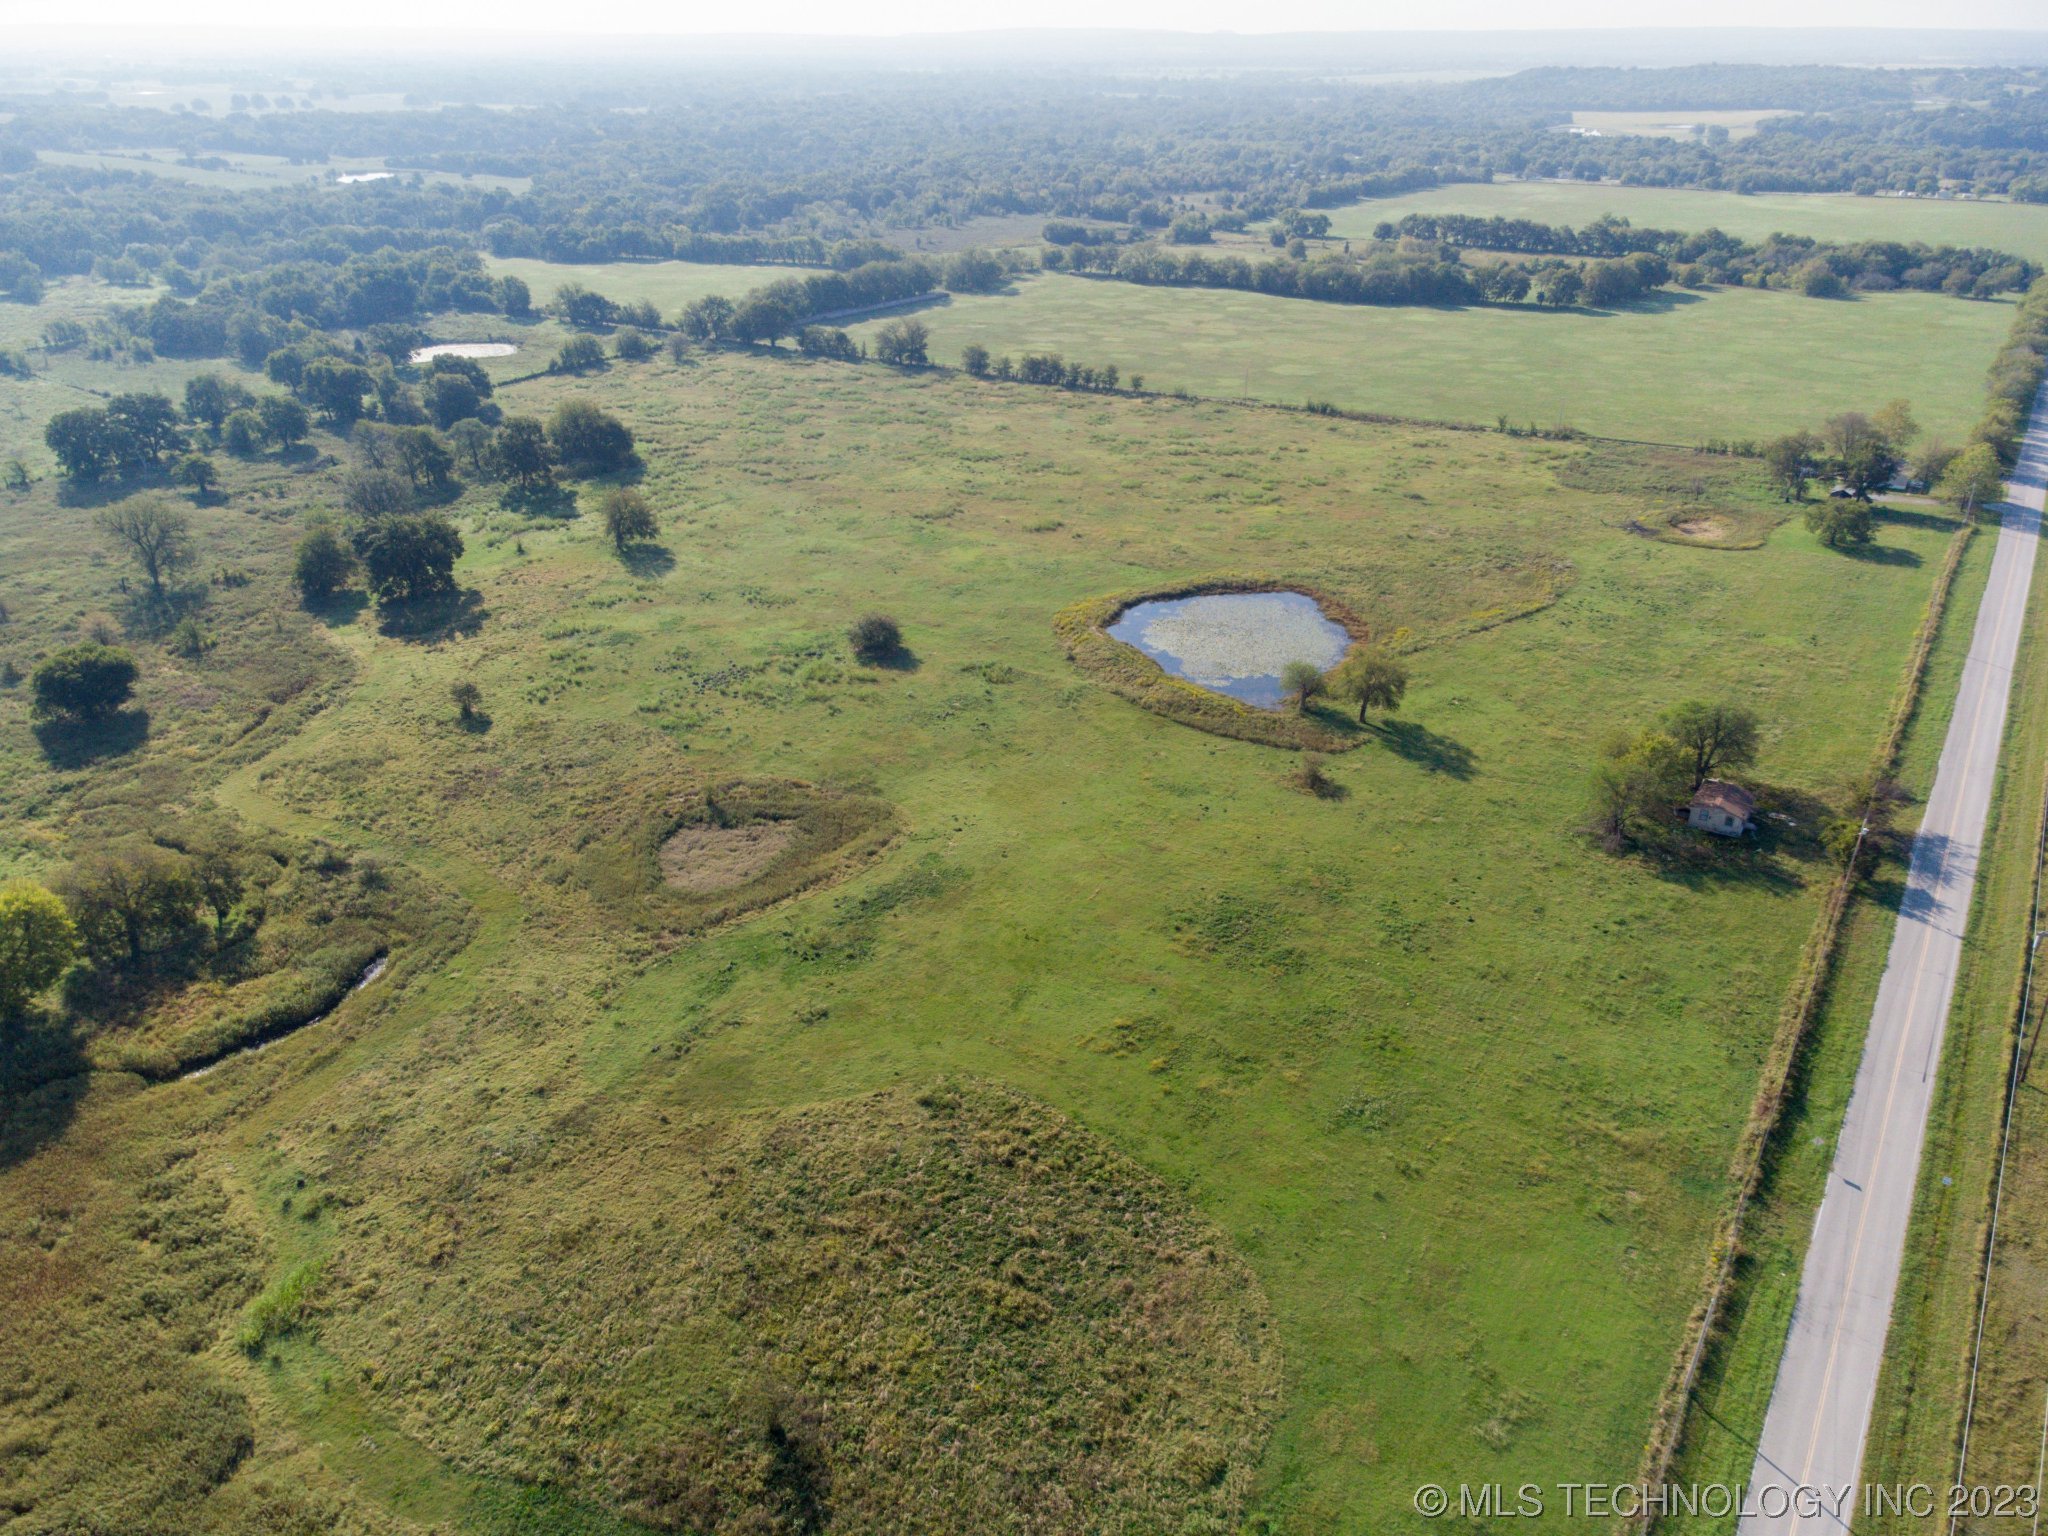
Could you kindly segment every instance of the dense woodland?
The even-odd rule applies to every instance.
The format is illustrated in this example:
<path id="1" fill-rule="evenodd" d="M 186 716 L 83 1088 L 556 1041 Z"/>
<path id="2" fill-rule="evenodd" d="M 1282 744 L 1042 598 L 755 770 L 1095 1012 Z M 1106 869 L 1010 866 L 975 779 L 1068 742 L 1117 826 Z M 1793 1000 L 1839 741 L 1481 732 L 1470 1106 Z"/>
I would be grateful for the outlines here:
<path id="1" fill-rule="evenodd" d="M 508 107 L 442 102 L 386 111 L 333 111 L 318 92 L 177 101 L 169 108 L 111 107 L 91 91 L 0 96 L 0 247 L 54 276 L 113 261 L 200 274 L 447 245 L 566 260 L 666 257 L 853 265 L 880 252 L 843 243 L 986 215 L 1040 215 L 1166 228 L 1191 201 L 1255 218 L 1504 173 L 1741 190 L 1963 192 L 2048 200 L 2048 100 L 2039 69 L 1930 72 L 1712 65 L 1680 70 L 1543 69 L 1456 85 L 1360 86 L 1289 74 L 1140 80 L 1078 71 L 1013 80 L 983 72 L 765 75 L 736 70 L 652 79 L 595 72 L 565 99 Z M 337 155 L 374 155 L 423 171 L 532 179 L 524 192 L 415 179 L 242 192 L 38 163 L 39 151 L 141 150 L 205 166 L 235 154 L 277 155 L 315 170 Z M 1576 109 L 1792 109 L 1741 140 L 1709 128 L 1690 138 L 1573 136 L 1560 130 Z"/>

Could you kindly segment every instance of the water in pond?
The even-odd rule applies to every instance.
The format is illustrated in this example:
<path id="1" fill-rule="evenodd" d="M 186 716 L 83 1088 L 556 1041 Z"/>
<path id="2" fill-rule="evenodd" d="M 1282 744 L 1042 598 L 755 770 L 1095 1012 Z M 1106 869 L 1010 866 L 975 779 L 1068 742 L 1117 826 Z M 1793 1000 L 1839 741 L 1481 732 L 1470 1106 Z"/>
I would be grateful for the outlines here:
<path id="1" fill-rule="evenodd" d="M 1279 677 L 1288 663 L 1302 659 L 1326 671 L 1341 659 L 1352 640 L 1348 632 L 1324 614 L 1313 598 L 1298 592 L 1219 593 L 1143 602 L 1126 609 L 1106 631 L 1113 637 L 1137 648 L 1171 674 L 1258 707 L 1276 707 L 1284 700 Z"/>
<path id="2" fill-rule="evenodd" d="M 338 175 L 336 179 L 339 184 L 354 184 L 372 182 L 395 178 L 396 173 L 391 171 L 370 171 L 366 172 L 346 173 Z"/>
<path id="3" fill-rule="evenodd" d="M 512 356 L 519 350 L 516 344 L 501 342 L 484 342 L 480 343 L 440 343 L 417 348 L 408 355 L 408 362 L 415 365 L 427 362 L 438 355 L 477 359 Z"/>

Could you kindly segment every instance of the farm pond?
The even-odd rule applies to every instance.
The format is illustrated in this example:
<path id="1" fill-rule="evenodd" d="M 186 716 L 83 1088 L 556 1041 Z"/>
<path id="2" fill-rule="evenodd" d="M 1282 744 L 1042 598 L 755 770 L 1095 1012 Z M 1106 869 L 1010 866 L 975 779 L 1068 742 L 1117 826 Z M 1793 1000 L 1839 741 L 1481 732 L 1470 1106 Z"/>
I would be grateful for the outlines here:
<path id="1" fill-rule="evenodd" d="M 1314 598 L 1297 591 L 1219 593 L 1139 602 L 1124 610 L 1108 627 L 1107 634 L 1138 649 L 1169 674 L 1257 707 L 1276 708 L 1283 702 L 1281 674 L 1289 662 L 1306 661 L 1325 671 L 1340 661 L 1353 640 L 1347 629 L 1327 616 Z"/>

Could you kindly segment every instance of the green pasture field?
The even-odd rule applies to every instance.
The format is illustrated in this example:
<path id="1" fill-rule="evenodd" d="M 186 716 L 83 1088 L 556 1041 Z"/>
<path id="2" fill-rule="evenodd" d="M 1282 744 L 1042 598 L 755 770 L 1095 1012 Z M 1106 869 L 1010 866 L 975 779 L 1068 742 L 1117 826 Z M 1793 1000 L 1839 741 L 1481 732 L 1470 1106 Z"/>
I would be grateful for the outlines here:
<path id="1" fill-rule="evenodd" d="M 785 265 L 717 264 L 674 261 L 590 263 L 556 263 L 536 259 L 485 257 L 493 276 L 512 275 L 527 281 L 536 304 L 547 303 L 564 284 L 578 283 L 619 302 L 652 301 L 670 324 L 681 309 L 694 300 L 714 293 L 735 299 L 778 279 L 804 275 L 809 269 Z"/>
<path id="2" fill-rule="evenodd" d="M 43 444 L 42 431 L 50 418 L 63 410 L 99 404 L 106 395 L 133 389 L 157 389 L 179 400 L 186 377 L 219 366 L 213 362 L 163 358 L 147 365 L 89 360 L 82 349 L 58 355 L 39 351 L 45 326 L 62 317 L 90 325 L 116 306 L 146 306 L 165 290 L 160 287 L 122 288 L 87 279 L 71 278 L 49 284 L 43 303 L 32 306 L 0 303 L 0 348 L 27 353 L 32 371 L 29 377 L 0 376 L 0 460 L 19 456 L 39 474 L 54 470 L 54 461 Z"/>
<path id="3" fill-rule="evenodd" d="M 621 559 L 575 500 L 508 508 L 488 484 L 459 495 L 464 600 L 408 629 L 348 603 L 308 616 L 284 585 L 300 520 L 339 501 L 339 464 L 229 458 L 222 502 L 194 512 L 204 571 L 231 560 L 253 579 L 194 595 L 217 647 L 179 658 L 114 586 L 122 568 L 49 480 L 0 503 L 0 656 L 27 666 L 104 615 L 142 655 L 146 732 L 58 761 L 30 730 L 21 686 L 0 690 L 6 867 L 46 873 L 106 828 L 207 813 L 297 848 L 324 840 L 399 913 L 390 975 L 317 1026 L 188 1084 L 66 1075 L 10 1112 L 0 1151 L 0 1362 L 23 1387 L 0 1407 L 0 1473 L 29 1530 L 102 1522 L 229 1531 L 636 1531 L 717 1501 L 677 1469 L 729 1465 L 779 1499 L 827 1466 L 846 1518 L 927 1499 L 1056 1528 L 1072 1468 L 1101 1458 L 1090 1529 L 1421 1532 L 1416 1483 L 1628 1478 L 1685 1320 L 1760 1061 L 1830 868 L 1811 837 L 1876 743 L 1950 525 L 1940 516 L 1886 516 L 1868 557 L 1822 549 L 1741 461 L 1671 450 L 1366 424 L 1210 402 L 1100 397 L 791 357 L 702 353 L 502 388 L 508 412 L 595 400 L 635 429 L 661 538 Z M 1408 656 L 1407 704 L 1329 759 L 1338 799 L 1294 789 L 1295 754 L 1191 730 L 1095 685 L 1061 653 L 1053 616 L 1088 597 L 1228 572 L 1281 576 L 1327 591 Z M 894 840 L 826 886 L 701 932 L 651 919 L 656 841 L 688 798 L 732 780 L 795 780 L 890 806 Z M 1767 722 L 1757 781 L 1797 827 L 1661 862 L 1606 856 L 1586 838 L 1588 745 L 1691 694 L 1742 699 Z M 853 664 L 844 628 L 870 609 L 899 618 L 911 655 L 886 669 Z M 1678 514 L 1769 531 L 1743 551 L 1643 536 Z M 454 682 L 482 689 L 479 720 L 457 721 Z M 0 418 L 0 455 L 32 445 L 29 425 Z"/>
<path id="4" fill-rule="evenodd" d="M 254 154 L 230 154 L 200 158 L 225 164 L 184 164 L 177 151 L 41 151 L 38 158 L 49 164 L 100 170 L 132 171 L 232 190 L 248 190 L 316 184 L 344 194 L 353 188 L 334 180 L 336 176 L 372 174 L 389 170 L 403 180 L 417 176 L 428 182 L 521 192 L 530 188 L 530 178 L 479 174 L 466 175 L 393 166 L 378 157 L 343 158 L 323 163 L 294 163 L 283 157 Z"/>
<path id="5" fill-rule="evenodd" d="M 1621 111 L 1576 111 L 1572 113 L 1573 126 L 1607 136 L 1648 136 L 1688 140 L 1697 126 L 1728 128 L 1731 140 L 1753 136 L 1762 120 L 1786 114 L 1786 109 L 1707 109 L 1687 112 Z"/>
<path id="6" fill-rule="evenodd" d="M 2048 264 L 2048 206 L 1995 201 L 1784 193 L 1759 194 L 1546 181 L 1501 181 L 1445 186 L 1332 210 L 1333 236 L 1366 239 L 1378 223 L 1413 213 L 1448 213 L 1519 218 L 1579 226 L 1611 213 L 1638 226 L 1693 231 L 1715 226 L 1745 239 L 1759 239 L 1780 231 L 1835 241 L 1889 240 L 1990 247 Z"/>
<path id="7" fill-rule="evenodd" d="M 961 296 L 919 314 L 931 329 L 933 360 L 956 364 L 963 346 L 976 342 L 998 355 L 1051 350 L 1077 362 L 1142 374 L 1146 388 L 1298 404 L 1311 400 L 1413 418 L 1492 424 L 1502 414 L 1517 424 L 1570 425 L 1599 435 L 1692 445 L 1714 438 L 1766 437 L 1904 395 L 1928 431 L 1959 441 L 1980 410 L 1984 373 L 2011 323 L 2009 306 L 1908 293 L 1831 303 L 1762 289 L 1670 294 L 1639 308 L 1602 313 L 1508 305 L 1461 309 L 1335 305 L 1226 290 L 1163 288 L 1045 273 L 1019 282 L 1005 295 Z M 884 322 L 876 318 L 853 329 L 864 336 Z"/>

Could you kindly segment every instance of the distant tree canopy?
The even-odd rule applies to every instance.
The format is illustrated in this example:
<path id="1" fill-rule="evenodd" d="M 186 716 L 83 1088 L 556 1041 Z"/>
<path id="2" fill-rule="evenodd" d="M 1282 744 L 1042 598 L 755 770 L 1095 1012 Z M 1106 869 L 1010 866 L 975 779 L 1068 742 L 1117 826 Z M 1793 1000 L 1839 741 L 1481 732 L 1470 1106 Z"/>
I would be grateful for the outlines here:
<path id="1" fill-rule="evenodd" d="M 1293 702 L 1297 712 L 1305 711 L 1310 701 L 1328 691 L 1329 683 L 1322 669 L 1309 661 L 1297 660 L 1286 663 L 1282 670 L 1280 684 L 1283 696 Z"/>
<path id="2" fill-rule="evenodd" d="M 335 429 L 345 431 L 362 417 L 365 397 L 375 390 L 375 379 L 367 368 L 332 357 L 317 357 L 300 369 L 295 391 Z"/>
<path id="3" fill-rule="evenodd" d="M 572 373 L 584 372 L 605 367 L 607 360 L 602 344 L 594 336 L 579 335 L 568 338 L 562 345 L 552 366 L 553 371 Z"/>
<path id="4" fill-rule="evenodd" d="M 215 373 L 201 373 L 188 380 L 185 386 L 183 399 L 185 416 L 218 432 L 228 413 L 251 404 L 250 392 L 244 387 Z"/>
<path id="5" fill-rule="evenodd" d="M 408 479 L 390 469 L 370 467 L 353 470 L 344 478 L 342 490 L 344 507 L 353 518 L 368 520 L 411 512 L 416 505 L 413 490 Z"/>
<path id="6" fill-rule="evenodd" d="M 1831 499 L 1814 503 L 1805 514 L 1806 525 L 1825 546 L 1835 549 L 1850 549 L 1868 545 L 1874 538 L 1874 521 L 1869 504 L 1861 499 Z"/>
<path id="7" fill-rule="evenodd" d="M 83 482 L 132 477 L 159 468 L 165 456 L 183 448 L 186 438 L 171 400 L 161 394 L 144 392 L 116 395 L 102 408 L 82 407 L 57 413 L 45 427 L 45 440 L 66 477 Z"/>
<path id="8" fill-rule="evenodd" d="M 1653 846 L 1669 841 L 1675 829 L 1675 814 L 1687 795 L 1690 765 L 1686 750 L 1667 733 L 1652 729 L 1632 738 L 1620 737 L 1603 751 L 1593 771 L 1593 817 L 1589 828 L 1607 850 L 1618 853 L 1634 846 Z"/>
<path id="9" fill-rule="evenodd" d="M 148 581 L 153 597 L 162 598 L 166 581 L 191 564 L 194 556 L 189 519 L 184 512 L 154 496 L 137 496 L 104 508 L 95 520 L 100 530 L 120 551 L 130 557 Z"/>
<path id="10" fill-rule="evenodd" d="M 843 361 L 860 361 L 865 355 L 862 349 L 845 330 L 834 327 L 812 325 L 803 327 L 798 336 L 799 349 L 807 355 Z"/>
<path id="11" fill-rule="evenodd" d="M 1410 680 L 1406 668 L 1393 654 L 1378 646 L 1364 646 L 1353 649 L 1331 676 L 1331 691 L 1339 697 L 1358 702 L 1360 723 L 1367 721 L 1369 711 L 1376 708 L 1388 712 L 1399 711 Z"/>
<path id="12" fill-rule="evenodd" d="M 65 871 L 57 883 L 85 953 L 96 968 L 133 971 L 200 935 L 199 914 L 206 896 L 191 860 L 180 852 L 138 839 L 126 839 L 87 854 Z"/>
<path id="13" fill-rule="evenodd" d="M 1660 723 L 1661 730 L 1675 743 L 1684 756 L 1690 776 L 1690 788 L 1696 791 L 1710 776 L 1752 765 L 1759 743 L 1759 723 L 1753 711 L 1723 702 L 1690 701 L 1683 702 L 1667 712 Z"/>
<path id="14" fill-rule="evenodd" d="M 310 429 L 310 421 L 306 409 L 297 400 L 287 396 L 265 395 L 256 400 L 256 412 L 265 438 L 283 447 L 290 447 L 305 439 Z"/>
<path id="15" fill-rule="evenodd" d="M 1820 449 L 1819 441 L 1810 433 L 1802 431 L 1784 435 L 1768 443 L 1763 450 L 1763 459 L 1773 486 L 1782 500 L 1797 502 L 1804 500 L 1808 482 L 1817 471 Z"/>
<path id="16" fill-rule="evenodd" d="M 879 361 L 902 367 L 923 367 L 928 365 L 929 329 L 922 321 L 904 318 L 891 321 L 879 328 L 873 336 L 873 352 Z"/>
<path id="17" fill-rule="evenodd" d="M 350 534 L 353 551 L 364 572 L 371 591 L 382 606 L 445 595 L 454 590 L 453 566 L 463 551 L 463 541 L 453 526 L 440 515 L 406 513 L 368 518 L 356 525 Z"/>
<path id="18" fill-rule="evenodd" d="M 1761 241 L 1747 241 L 1713 228 L 1693 232 L 1636 227 L 1623 217 L 1609 214 L 1576 229 L 1519 218 L 1413 213 L 1374 231 L 1380 238 L 1434 241 L 1470 249 L 1585 257 L 1617 257 L 1650 253 L 1685 271 L 1690 283 L 1743 283 L 1765 278 L 1817 297 L 1838 297 L 1851 291 L 1880 292 L 1903 288 L 1981 298 L 2024 289 L 2042 274 L 2037 264 L 1994 250 L 1878 240 L 1839 244 L 1799 235 L 1778 234 Z"/>
<path id="19" fill-rule="evenodd" d="M 322 603 L 347 587 L 356 569 L 356 558 L 330 521 L 321 520 L 311 524 L 297 546 L 294 562 L 293 582 L 308 603 Z"/>
<path id="20" fill-rule="evenodd" d="M 212 495 L 219 485 L 219 471 L 213 460 L 205 455 L 196 453 L 182 456 L 170 469 L 170 477 L 173 483 L 191 489 L 196 499 L 203 501 Z"/>
<path id="21" fill-rule="evenodd" d="M 599 509 L 605 532 L 617 550 L 623 552 L 629 544 L 658 537 L 659 526 L 651 506 L 639 491 L 630 487 L 612 487 L 600 498 Z"/>
<path id="22" fill-rule="evenodd" d="M 44 887 L 27 882 L 0 883 L 0 1022 L 13 1017 L 35 996 L 58 980 L 69 966 L 79 946 L 76 928 L 61 899 Z"/>
<path id="23" fill-rule="evenodd" d="M 725 340 L 730 335 L 734 309 L 732 302 L 723 296 L 711 295 L 691 302 L 681 313 L 678 322 L 679 331 L 689 339 L 707 343 Z"/>
<path id="24" fill-rule="evenodd" d="M 1945 466 L 1935 486 L 1936 494 L 1960 510 L 1985 506 L 2000 499 L 2004 491 L 2004 470 L 1990 444 L 1977 442 L 1957 453 Z"/>
<path id="25" fill-rule="evenodd" d="M 898 656 L 904 650 L 901 628 L 893 617 L 877 613 L 870 613 L 859 618 L 849 629 L 849 644 L 856 658 L 871 664 L 884 663 Z"/>
<path id="26" fill-rule="evenodd" d="M 0 228 L 0 297 L 35 303 L 46 278 L 97 271 L 113 282 L 161 281 L 171 292 L 136 304 L 119 323 L 164 355 L 265 357 L 293 327 L 361 330 L 447 310 L 527 315 L 533 298 L 523 280 L 488 273 L 479 254 L 585 262 L 658 259 L 787 264 L 847 273 L 897 255 L 879 240 L 817 231 L 928 227 L 990 216 L 1043 218 L 1047 241 L 1070 252 L 1133 230 L 1217 231 L 1265 218 L 1281 241 L 1320 238 L 1319 209 L 1497 174 L 1743 191 L 1966 192 L 2048 201 L 2040 68 L 1887 70 L 1717 64 L 1670 69 L 1544 68 L 1466 82 L 1362 84 L 1306 93 L 1291 71 L 1115 77 L 1080 69 L 847 74 L 843 90 L 763 91 L 739 73 L 628 71 L 569 81 L 566 62 L 503 83 L 520 107 L 210 113 L 116 106 L 61 94 L 13 102 L 0 164 L 13 183 Z M 357 187 L 279 186 L 250 191 L 37 163 L 36 148 L 112 143 L 167 146 L 174 155 L 268 154 L 315 165 L 336 155 L 378 153 L 463 174 L 518 169 L 530 187 L 408 178 Z M 1748 136 L 1563 135 L 1573 109 L 1701 111 L 1715 105 L 1789 108 Z M 1482 233 L 1457 223 L 1445 238 L 1473 248 L 1558 247 L 1546 227 Z M 1863 253 L 1836 275 L 1851 288 L 1938 264 Z M 1932 279 L 1950 293 L 2015 287 L 2006 258 Z M 596 296 L 570 295 L 577 322 L 617 323 Z M 1567 255 L 1611 256 L 1618 237 L 1588 247 L 1578 229 Z M 800 323 L 846 304 L 798 310 Z M 1816 257 L 1788 254 L 1787 276 Z"/>
<path id="27" fill-rule="evenodd" d="M 1269 258 L 1175 250 L 1152 244 L 1047 251 L 1046 264 L 1079 273 L 1150 285 L 1221 287 L 1334 303 L 1384 305 L 1533 302 L 1554 307 L 1570 305 L 1605 308 L 1629 304 L 1671 280 L 1671 269 L 1661 256 L 1645 253 L 1586 263 L 1558 259 L 1474 266 L 1460 261 L 1458 249 L 1447 244 L 1398 239 L 1307 259 Z"/>
<path id="28" fill-rule="evenodd" d="M 497 472 L 506 478 L 516 490 L 531 492 L 553 484 L 556 452 L 548 437 L 546 426 L 538 417 L 514 416 L 505 419 L 492 442 L 491 453 Z"/>
<path id="29" fill-rule="evenodd" d="M 422 403 L 436 427 L 445 431 L 457 421 L 478 416 L 485 397 L 470 379 L 458 373 L 440 372 L 429 376 L 420 390 Z"/>
<path id="30" fill-rule="evenodd" d="M 58 650 L 38 665 L 31 675 L 32 711 L 38 719 L 98 720 L 116 711 L 129 700 L 139 671 L 130 652 L 98 643 L 85 643 Z"/>
<path id="31" fill-rule="evenodd" d="M 547 422 L 547 438 L 558 461 L 573 472 L 583 474 L 607 474 L 630 468 L 635 461 L 633 432 L 616 417 L 589 401 L 571 400 L 558 406 Z"/>

